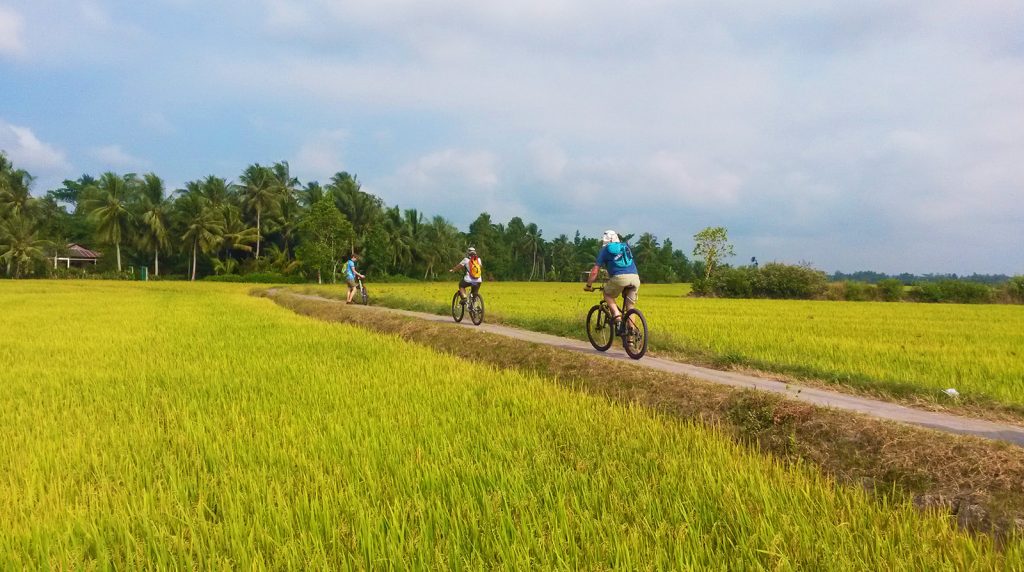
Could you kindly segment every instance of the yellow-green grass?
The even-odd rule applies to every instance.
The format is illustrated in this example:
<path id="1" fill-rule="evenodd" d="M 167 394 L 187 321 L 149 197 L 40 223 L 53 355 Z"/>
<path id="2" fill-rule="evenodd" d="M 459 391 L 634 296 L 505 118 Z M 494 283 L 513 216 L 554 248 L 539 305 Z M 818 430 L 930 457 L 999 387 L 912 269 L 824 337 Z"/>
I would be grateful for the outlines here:
<path id="1" fill-rule="evenodd" d="M 1003 569 L 1024 566 L 1024 549 L 1018 539 L 997 551 L 989 538 L 960 533 L 944 518 L 895 501 L 883 505 L 859 489 L 838 486 L 807 466 L 787 466 L 745 450 L 712 431 L 573 392 L 537 377 L 490 369 L 379 334 L 300 317 L 229 284 L 0 282 L 3 335 L 0 359 L 0 568 L 260 568 L 289 569 L 356 568 L 536 568 L 931 569 Z"/>
<path id="2" fill-rule="evenodd" d="M 638 303 L 650 323 L 650 349 L 723 364 L 733 364 L 845 384 L 878 393 L 948 401 L 942 390 L 955 387 L 964 402 L 1005 407 L 1024 413 L 1024 305 L 973 305 L 811 301 L 710 299 L 686 297 L 689 285 L 642 285 Z M 536 330 L 585 339 L 584 323 L 588 309 L 597 302 L 598 294 L 582 292 L 582 284 L 546 283 L 487 283 L 482 287 L 488 318 Z M 376 303 L 447 313 L 455 286 L 452 282 L 427 284 L 373 284 L 370 291 Z M 337 294 L 339 287 L 326 287 L 321 290 Z"/>

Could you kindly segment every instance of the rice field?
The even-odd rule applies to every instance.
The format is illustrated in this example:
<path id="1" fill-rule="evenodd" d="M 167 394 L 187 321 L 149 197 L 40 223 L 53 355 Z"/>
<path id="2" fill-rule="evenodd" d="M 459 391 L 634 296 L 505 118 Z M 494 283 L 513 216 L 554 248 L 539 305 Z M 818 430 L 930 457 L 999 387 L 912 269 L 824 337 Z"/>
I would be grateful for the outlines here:
<path id="1" fill-rule="evenodd" d="M 915 511 L 908 503 L 872 500 L 863 490 L 836 485 L 809 466 L 786 466 L 737 446 L 716 432 L 573 392 L 538 377 L 485 368 L 383 335 L 299 317 L 232 284 L 0 281 L 0 364 L 0 569 L 272 568 L 277 569 L 798 569 L 1008 569 L 1024 567 L 1024 548 L 1018 540 L 998 550 L 988 537 L 959 533 L 945 516 Z"/>
<path id="2" fill-rule="evenodd" d="M 638 302 L 649 322 L 651 350 L 726 364 L 740 364 L 760 369 L 846 384 L 876 393 L 944 400 L 941 390 L 955 387 L 965 402 L 996 405 L 1024 412 L 1024 306 L 765 300 L 702 299 L 685 297 L 689 285 L 642 285 Z M 481 291 L 487 303 L 488 318 L 539 331 L 585 339 L 584 323 L 587 310 L 598 301 L 598 294 L 582 292 L 582 284 L 548 283 L 487 283 Z M 375 303 L 446 313 L 456 284 L 452 283 L 371 285 Z M 336 292 L 338 287 L 324 287 L 323 291 Z"/>

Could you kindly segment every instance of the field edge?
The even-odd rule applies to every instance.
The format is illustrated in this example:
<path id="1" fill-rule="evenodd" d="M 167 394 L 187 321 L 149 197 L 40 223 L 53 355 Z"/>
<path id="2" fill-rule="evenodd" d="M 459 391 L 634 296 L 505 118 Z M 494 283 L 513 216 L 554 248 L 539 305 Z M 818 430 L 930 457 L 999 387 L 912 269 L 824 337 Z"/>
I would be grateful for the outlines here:
<path id="1" fill-rule="evenodd" d="M 642 370 L 631 366 L 491 334 L 360 308 L 354 311 L 335 301 L 310 299 L 286 290 L 260 288 L 253 291 L 253 295 L 266 298 L 301 315 L 330 322 L 341 322 L 392 335 L 446 353 L 501 368 L 533 372 L 569 388 L 604 397 L 612 402 L 641 404 L 669 417 L 692 420 L 713 426 L 746 446 L 792 463 L 811 463 L 840 482 L 863 487 L 882 497 L 892 495 L 908 497 L 921 509 L 944 511 L 964 529 L 993 535 L 998 541 L 1024 536 L 1024 492 L 1018 485 L 1024 481 L 1024 448 L 974 437 L 957 436 L 819 407 L 752 390 L 726 387 L 669 373 Z"/>

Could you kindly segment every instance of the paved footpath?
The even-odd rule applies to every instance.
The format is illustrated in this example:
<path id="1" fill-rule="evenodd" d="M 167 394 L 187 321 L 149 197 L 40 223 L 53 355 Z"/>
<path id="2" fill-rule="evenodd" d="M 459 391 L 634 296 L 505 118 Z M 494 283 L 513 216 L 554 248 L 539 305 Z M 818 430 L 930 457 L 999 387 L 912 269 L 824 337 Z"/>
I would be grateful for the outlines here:
<path id="1" fill-rule="evenodd" d="M 782 394 L 789 398 L 816 405 L 854 412 L 888 420 L 922 426 L 946 432 L 970 435 L 1009 442 L 1024 447 L 1024 427 L 943 413 L 915 409 L 888 402 L 817 388 L 796 385 L 768 378 L 712 369 L 647 355 L 640 360 L 631 360 L 617 343 L 609 352 L 598 352 L 587 342 L 505 326 L 485 323 L 479 326 L 472 326 L 467 319 L 460 325 L 469 329 L 550 346 L 603 358 L 629 362 L 638 366 L 683 375 L 715 383 Z M 350 305 L 364 311 L 382 311 L 437 322 L 445 322 L 458 327 L 450 317 L 374 306 Z M 299 297 L 334 303 L 343 302 L 322 297 L 290 293 Z"/>

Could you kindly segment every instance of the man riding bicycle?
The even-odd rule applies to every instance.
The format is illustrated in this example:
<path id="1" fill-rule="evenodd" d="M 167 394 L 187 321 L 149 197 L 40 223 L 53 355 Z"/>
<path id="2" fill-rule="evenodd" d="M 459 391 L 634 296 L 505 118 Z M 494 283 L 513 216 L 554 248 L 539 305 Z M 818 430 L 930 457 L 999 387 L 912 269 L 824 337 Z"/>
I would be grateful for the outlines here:
<path id="1" fill-rule="evenodd" d="M 357 288 L 356 279 L 364 279 L 365 275 L 359 273 L 356 269 L 356 264 L 361 258 L 358 253 L 353 253 L 348 261 L 344 264 L 344 270 L 346 281 L 348 286 L 347 299 L 346 303 L 351 304 Z"/>
<path id="2" fill-rule="evenodd" d="M 458 291 L 464 303 L 466 299 L 465 287 L 470 287 L 471 291 L 474 295 L 478 294 L 482 281 L 482 262 L 474 246 L 467 249 L 466 257 L 455 266 L 448 271 L 454 272 L 461 268 L 465 269 L 466 273 L 460 282 Z"/>
<path id="3" fill-rule="evenodd" d="M 584 291 L 593 291 L 593 284 L 597 277 L 602 266 L 606 269 L 609 277 L 604 286 L 603 296 L 609 307 L 616 326 L 616 332 L 621 333 L 623 326 L 621 322 L 622 313 L 635 307 L 640 283 L 638 272 L 631 250 L 627 244 L 620 241 L 618 234 L 613 230 L 606 230 L 602 237 L 602 247 L 590 272 Z M 618 308 L 616 300 L 620 293 L 623 297 L 623 312 Z"/>

